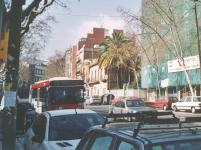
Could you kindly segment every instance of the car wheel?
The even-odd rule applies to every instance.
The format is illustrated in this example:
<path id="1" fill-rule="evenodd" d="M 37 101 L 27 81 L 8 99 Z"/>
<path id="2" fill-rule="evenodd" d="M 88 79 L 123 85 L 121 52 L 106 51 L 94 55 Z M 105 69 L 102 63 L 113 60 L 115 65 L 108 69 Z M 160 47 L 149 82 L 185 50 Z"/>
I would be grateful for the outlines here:
<path id="1" fill-rule="evenodd" d="M 168 106 L 167 108 L 167 105 L 164 105 L 163 108 L 163 110 L 167 110 Z"/>
<path id="2" fill-rule="evenodd" d="M 192 107 L 191 110 L 192 113 L 196 113 L 196 111 L 195 107 Z"/>
<path id="3" fill-rule="evenodd" d="M 173 106 L 173 111 L 177 112 L 175 111 L 177 111 L 177 107 L 175 106 Z"/>

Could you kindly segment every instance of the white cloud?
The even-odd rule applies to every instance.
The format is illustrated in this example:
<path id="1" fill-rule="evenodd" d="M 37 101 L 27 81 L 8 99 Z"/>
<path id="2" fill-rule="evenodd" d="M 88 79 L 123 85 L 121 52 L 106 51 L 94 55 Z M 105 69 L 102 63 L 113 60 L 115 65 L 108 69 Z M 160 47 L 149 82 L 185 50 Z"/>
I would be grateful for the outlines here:
<path id="1" fill-rule="evenodd" d="M 110 34 L 112 33 L 113 29 L 124 29 L 125 25 L 125 23 L 122 18 L 111 17 L 104 15 L 101 14 L 99 18 L 98 16 L 96 19 L 91 20 L 87 20 L 75 25 L 75 26 L 70 28 L 63 23 L 64 22 L 58 23 L 57 22 L 56 27 L 53 28 L 52 38 L 48 41 L 48 45 L 46 47 L 45 51 L 42 52 L 42 56 L 45 58 L 52 56 L 55 54 L 55 50 L 64 50 L 69 47 L 77 44 L 80 38 L 88 36 L 87 35 L 87 33 L 92 33 L 93 28 L 96 27 L 102 27 L 108 29 Z"/>
<path id="2" fill-rule="evenodd" d="M 112 33 L 113 29 L 124 29 L 125 25 L 125 21 L 124 23 L 123 19 L 116 18 L 110 17 L 106 15 L 100 15 L 99 19 L 96 20 L 98 21 L 86 21 L 82 22 L 78 29 L 73 33 L 76 40 L 77 41 L 82 37 L 86 37 L 87 35 L 87 33 L 92 33 L 93 27 L 100 27 L 108 29 L 110 34 Z"/>

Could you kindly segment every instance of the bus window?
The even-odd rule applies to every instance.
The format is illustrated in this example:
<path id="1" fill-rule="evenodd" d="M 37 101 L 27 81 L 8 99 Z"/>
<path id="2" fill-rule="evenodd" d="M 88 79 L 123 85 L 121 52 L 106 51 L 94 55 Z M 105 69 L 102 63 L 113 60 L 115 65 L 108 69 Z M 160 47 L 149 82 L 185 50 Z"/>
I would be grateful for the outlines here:
<path id="1" fill-rule="evenodd" d="M 82 86 L 77 86 L 75 87 L 51 87 L 49 90 L 49 103 L 72 103 L 83 102 L 84 98 L 84 87 Z"/>

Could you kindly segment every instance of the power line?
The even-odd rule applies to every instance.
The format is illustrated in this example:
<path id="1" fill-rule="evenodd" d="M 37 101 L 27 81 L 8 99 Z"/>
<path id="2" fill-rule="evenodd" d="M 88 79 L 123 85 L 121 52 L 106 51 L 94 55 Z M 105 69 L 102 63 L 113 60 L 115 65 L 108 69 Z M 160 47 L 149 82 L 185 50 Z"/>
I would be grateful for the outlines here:
<path id="1" fill-rule="evenodd" d="M 55 15 L 61 15 L 65 16 L 66 15 L 74 17 L 112 17 L 116 18 L 114 17 L 119 18 L 123 16 L 114 16 L 110 15 L 112 16 L 108 15 L 104 16 L 105 15 L 95 15 L 81 14 L 74 14 L 60 13 L 55 13 Z"/>

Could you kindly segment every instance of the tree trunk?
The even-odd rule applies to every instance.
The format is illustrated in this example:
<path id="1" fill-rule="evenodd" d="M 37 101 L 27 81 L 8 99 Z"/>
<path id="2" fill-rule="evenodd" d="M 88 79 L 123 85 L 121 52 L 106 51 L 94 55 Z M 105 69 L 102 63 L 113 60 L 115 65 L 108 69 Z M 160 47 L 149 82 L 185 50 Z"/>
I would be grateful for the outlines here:
<path id="1" fill-rule="evenodd" d="M 22 0 L 12 0 L 12 4 L 10 12 L 9 21 L 9 26 L 10 30 L 9 39 L 8 58 L 7 65 L 6 84 L 5 89 L 6 87 L 7 91 L 11 95 L 9 98 L 14 104 L 15 102 L 15 106 L 11 106 L 6 115 L 8 115 L 6 118 L 7 121 L 4 122 L 4 126 L 3 127 L 6 132 L 3 136 L 3 144 L 2 142 L 3 149 L 15 149 L 16 139 L 16 93 L 18 85 L 19 70 L 19 66 L 20 46 L 20 42 L 21 22 L 22 4 Z"/>
<path id="2" fill-rule="evenodd" d="M 194 91 L 193 91 L 192 85 L 188 74 L 185 65 L 183 64 L 184 72 L 188 84 L 190 89 L 190 92 L 191 92 L 191 96 L 194 96 Z M 183 62 L 184 63 L 184 62 Z"/>
<path id="3" fill-rule="evenodd" d="M 138 92 L 138 98 L 140 95 L 140 91 L 138 81 L 139 83 L 138 79 L 137 72 L 135 68 L 132 70 L 134 70 L 134 74 L 137 86 Z"/>

